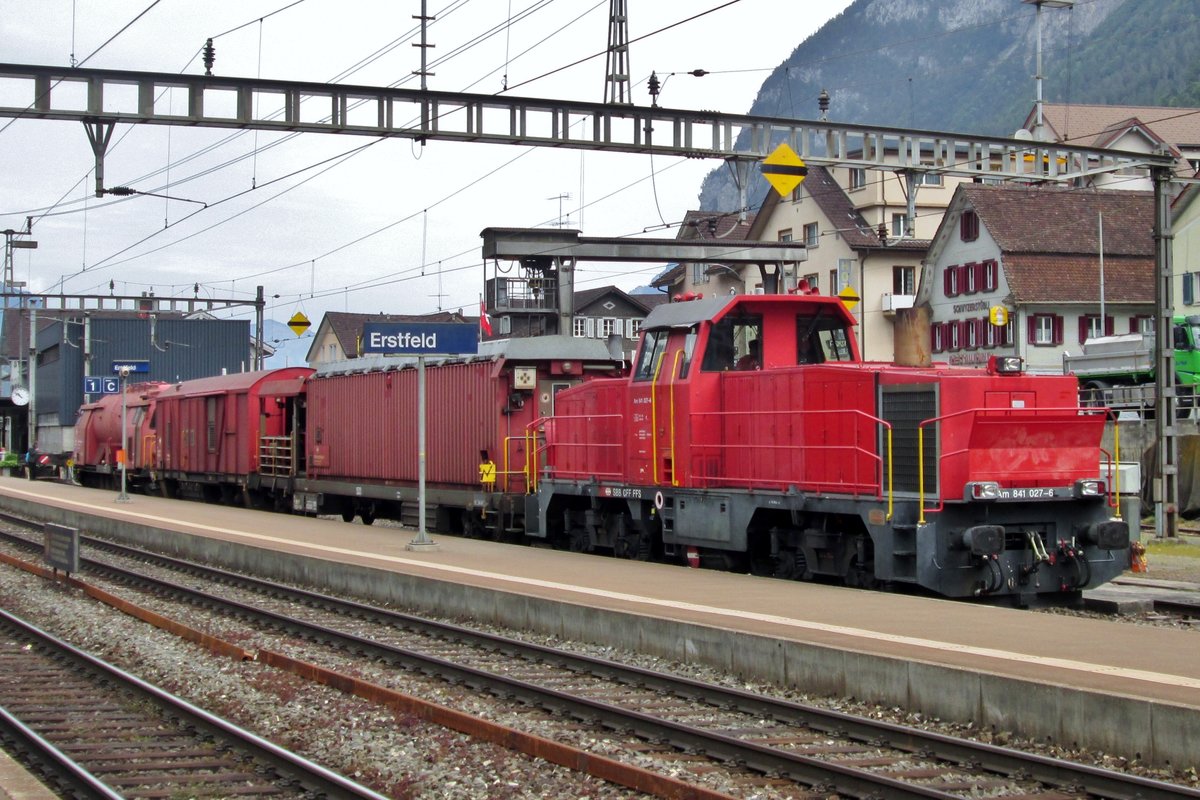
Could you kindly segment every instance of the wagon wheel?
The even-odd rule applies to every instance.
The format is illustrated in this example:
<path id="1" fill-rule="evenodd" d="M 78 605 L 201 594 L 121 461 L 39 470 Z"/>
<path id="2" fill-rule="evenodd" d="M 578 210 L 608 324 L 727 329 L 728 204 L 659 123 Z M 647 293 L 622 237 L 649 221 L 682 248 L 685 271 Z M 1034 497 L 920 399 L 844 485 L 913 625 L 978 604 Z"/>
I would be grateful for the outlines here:
<path id="1" fill-rule="evenodd" d="M 341 518 L 344 522 L 349 523 L 353 521 L 355 514 L 352 507 L 346 506 L 341 511 Z"/>
<path id="2" fill-rule="evenodd" d="M 361 520 L 364 525 L 372 525 L 376 518 L 375 507 L 372 505 L 362 509 L 360 513 Z"/>

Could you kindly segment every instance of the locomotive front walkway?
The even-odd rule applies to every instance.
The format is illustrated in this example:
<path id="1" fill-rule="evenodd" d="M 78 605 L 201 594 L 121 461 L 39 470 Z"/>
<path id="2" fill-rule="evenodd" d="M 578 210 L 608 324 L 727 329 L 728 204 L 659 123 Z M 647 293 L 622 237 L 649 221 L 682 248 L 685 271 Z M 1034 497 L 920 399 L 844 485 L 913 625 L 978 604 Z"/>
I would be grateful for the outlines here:
<path id="1" fill-rule="evenodd" d="M 0 508 L 243 570 L 447 614 L 611 645 L 711 666 L 812 693 L 845 696 L 907 707 L 942 719 L 959 720 L 1173 765 L 1200 766 L 1200 633 L 932 599 L 823 586 L 439 536 L 440 549 L 428 553 L 405 550 L 413 531 L 137 496 L 129 503 L 115 503 L 113 493 L 53 483 L 0 478 Z"/>

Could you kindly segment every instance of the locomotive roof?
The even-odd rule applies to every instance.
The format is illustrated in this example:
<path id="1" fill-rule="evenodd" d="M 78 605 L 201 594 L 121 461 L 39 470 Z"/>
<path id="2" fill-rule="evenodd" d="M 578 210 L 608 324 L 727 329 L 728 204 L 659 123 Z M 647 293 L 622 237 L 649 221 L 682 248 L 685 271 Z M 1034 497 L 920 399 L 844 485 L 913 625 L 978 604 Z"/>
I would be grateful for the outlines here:
<path id="1" fill-rule="evenodd" d="M 702 322 L 718 320 L 734 306 L 758 307 L 783 304 L 795 306 L 800 310 L 807 305 L 816 308 L 839 308 L 849 324 L 854 324 L 853 317 L 846 311 L 843 303 L 836 297 L 816 295 L 790 295 L 722 295 L 660 305 L 649 314 L 642 325 L 642 329 L 654 329 L 691 327 Z"/>

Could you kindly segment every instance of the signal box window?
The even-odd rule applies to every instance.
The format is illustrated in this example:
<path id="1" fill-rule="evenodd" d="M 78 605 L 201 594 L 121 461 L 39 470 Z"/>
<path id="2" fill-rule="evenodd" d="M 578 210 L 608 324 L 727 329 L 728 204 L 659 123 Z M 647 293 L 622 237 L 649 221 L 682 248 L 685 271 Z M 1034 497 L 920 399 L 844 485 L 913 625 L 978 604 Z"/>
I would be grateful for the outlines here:
<path id="1" fill-rule="evenodd" d="M 723 371 L 737 368 L 739 363 L 748 367 L 751 360 L 751 341 L 761 347 L 762 315 L 746 315 L 734 318 L 727 317 L 711 327 L 708 342 L 701 366 L 702 371 Z"/>
<path id="2" fill-rule="evenodd" d="M 665 351 L 669 331 L 663 330 L 647 331 L 643 338 L 634 375 L 634 380 L 650 380 L 654 378 L 658 363 Z"/>

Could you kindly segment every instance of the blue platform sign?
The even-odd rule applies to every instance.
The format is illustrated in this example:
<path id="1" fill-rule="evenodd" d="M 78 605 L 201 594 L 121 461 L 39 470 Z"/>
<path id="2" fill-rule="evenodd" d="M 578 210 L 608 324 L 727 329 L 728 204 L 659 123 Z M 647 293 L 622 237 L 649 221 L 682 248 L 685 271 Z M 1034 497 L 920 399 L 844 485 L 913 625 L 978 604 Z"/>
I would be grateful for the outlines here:
<path id="1" fill-rule="evenodd" d="M 478 331 L 476 325 L 468 323 L 406 323 L 366 322 L 363 327 L 362 352 L 367 353 L 408 355 L 453 355 L 474 354 L 478 353 Z"/>
<path id="2" fill-rule="evenodd" d="M 131 359 L 112 362 L 112 373 L 119 374 L 123 371 L 130 373 L 147 373 L 151 370 L 149 360 Z"/>
<path id="3" fill-rule="evenodd" d="M 84 394 L 116 394 L 120 392 L 120 379 L 115 377 L 91 376 L 85 376 L 83 379 L 83 390 Z"/>

